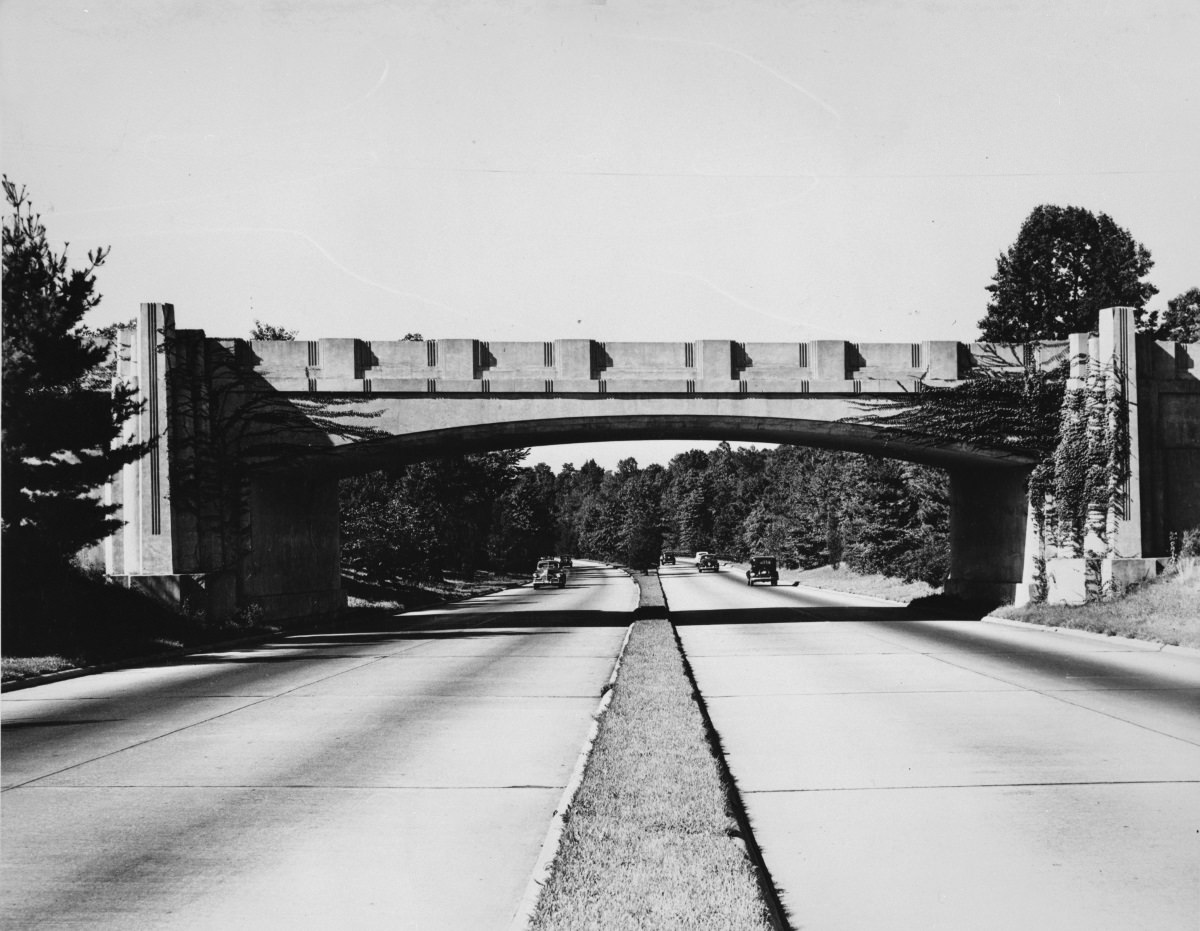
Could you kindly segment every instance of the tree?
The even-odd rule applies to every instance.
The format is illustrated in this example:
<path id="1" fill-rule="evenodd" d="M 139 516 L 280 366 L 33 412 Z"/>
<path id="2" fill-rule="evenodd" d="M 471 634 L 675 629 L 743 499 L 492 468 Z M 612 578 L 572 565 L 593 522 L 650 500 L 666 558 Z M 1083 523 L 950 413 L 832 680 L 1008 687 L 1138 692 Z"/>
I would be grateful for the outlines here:
<path id="1" fill-rule="evenodd" d="M 1166 311 L 1160 318 L 1158 310 L 1149 314 L 1142 331 L 1149 333 L 1156 340 L 1173 340 L 1184 343 L 1200 342 L 1200 288 L 1194 287 L 1170 300 Z"/>
<path id="2" fill-rule="evenodd" d="M 1140 321 L 1146 301 L 1157 292 L 1157 288 L 1141 280 L 1154 265 L 1149 251 L 1104 213 L 1097 216 L 1083 208 L 1042 205 L 1035 208 L 1021 226 L 1016 242 L 998 258 L 986 316 L 979 322 L 983 341 L 1024 342 L 1065 339 L 1069 334 L 1091 332 L 1095 329 L 1099 310 L 1111 306 L 1133 306 Z"/>
<path id="3" fill-rule="evenodd" d="M 250 339 L 254 340 L 277 341 L 294 341 L 299 332 L 282 327 L 266 323 L 256 318 L 250 334 Z"/>
<path id="4" fill-rule="evenodd" d="M 134 390 L 125 385 L 89 391 L 89 378 L 105 364 L 109 349 L 84 329 L 83 317 L 101 301 L 95 290 L 95 272 L 106 260 L 108 249 L 90 251 L 84 268 L 68 270 L 66 249 L 57 255 L 47 242 L 46 230 L 26 194 L 4 176 L 3 186 L 10 212 L 3 223 L 3 441 L 2 445 L 4 585 L 27 586 L 47 571 L 64 567 L 77 552 L 114 532 L 121 523 L 112 516 L 115 508 L 100 501 L 95 491 L 125 465 L 146 453 L 143 444 L 118 444 L 124 423 L 140 409 Z"/>

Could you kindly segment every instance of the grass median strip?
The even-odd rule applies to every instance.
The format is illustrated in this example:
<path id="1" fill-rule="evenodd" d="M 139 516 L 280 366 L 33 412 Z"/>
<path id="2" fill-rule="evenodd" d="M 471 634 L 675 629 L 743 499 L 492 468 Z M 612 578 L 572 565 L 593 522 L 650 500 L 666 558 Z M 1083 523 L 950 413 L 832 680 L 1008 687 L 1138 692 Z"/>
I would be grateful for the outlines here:
<path id="1" fill-rule="evenodd" d="M 581 785 L 568 812 L 558 854 L 531 921 L 533 931 L 666 928 L 769 929 L 773 927 L 729 802 L 669 621 L 645 619 L 633 626 L 611 703 L 603 718 Z"/>

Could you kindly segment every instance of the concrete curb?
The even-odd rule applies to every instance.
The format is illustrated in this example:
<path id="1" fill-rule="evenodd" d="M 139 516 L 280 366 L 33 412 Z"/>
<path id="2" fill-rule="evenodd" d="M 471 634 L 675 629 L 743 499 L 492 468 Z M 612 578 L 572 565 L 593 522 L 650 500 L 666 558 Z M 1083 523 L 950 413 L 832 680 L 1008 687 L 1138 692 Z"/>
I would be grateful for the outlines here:
<path id="1" fill-rule="evenodd" d="M 552 818 L 525 892 L 509 926 L 509 931 L 525 931 L 529 928 L 542 892 L 550 876 L 565 828 L 567 814 L 582 783 L 587 765 L 600 729 L 602 719 L 611 702 L 620 667 L 634 626 L 632 622 L 628 627 L 609 678 L 602 691 L 602 696 L 593 715 L 593 722 Z"/>
<path id="2" fill-rule="evenodd" d="M 1108 643 L 1121 642 L 1139 650 L 1147 652 L 1165 652 L 1200 659 L 1200 648 L 1185 647 L 1121 636 L 1101 633 L 1073 628 L 1043 625 L 994 615 L 985 615 L 980 621 L 1014 628 L 1053 633 L 1076 637 L 1103 641 Z"/>

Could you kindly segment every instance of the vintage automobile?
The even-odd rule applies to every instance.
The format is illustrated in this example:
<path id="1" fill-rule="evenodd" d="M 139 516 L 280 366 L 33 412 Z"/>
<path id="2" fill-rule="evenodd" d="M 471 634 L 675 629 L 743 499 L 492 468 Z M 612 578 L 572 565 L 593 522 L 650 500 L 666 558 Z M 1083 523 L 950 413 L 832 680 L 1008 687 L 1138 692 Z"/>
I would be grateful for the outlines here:
<path id="1" fill-rule="evenodd" d="M 533 588 L 538 589 L 542 587 L 551 586 L 564 589 L 567 579 L 567 575 L 558 559 L 545 558 L 538 561 L 533 577 Z"/>
<path id="2" fill-rule="evenodd" d="M 573 558 L 568 555 L 560 555 L 558 558 L 562 567 L 567 568 L 573 568 Z"/>
<path id="3" fill-rule="evenodd" d="M 662 553 L 660 557 L 660 565 L 676 565 L 676 560 L 674 554 L 668 553 Z"/>
<path id="4" fill-rule="evenodd" d="M 750 559 L 749 567 L 746 573 L 747 583 L 750 587 L 757 582 L 768 582 L 773 586 L 778 584 L 778 568 L 776 558 L 771 556 L 755 556 Z"/>
<path id="5" fill-rule="evenodd" d="M 699 572 L 711 571 L 714 572 L 719 572 L 720 568 L 718 559 L 715 555 L 708 553 L 704 553 L 697 561 L 697 568 Z"/>

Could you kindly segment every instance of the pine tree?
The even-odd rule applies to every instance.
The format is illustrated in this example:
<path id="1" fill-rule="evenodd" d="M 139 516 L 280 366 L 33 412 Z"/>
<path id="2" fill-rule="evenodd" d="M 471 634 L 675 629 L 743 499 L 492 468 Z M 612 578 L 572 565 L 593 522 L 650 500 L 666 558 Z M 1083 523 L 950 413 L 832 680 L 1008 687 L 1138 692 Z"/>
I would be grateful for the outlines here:
<path id="1" fill-rule="evenodd" d="M 107 362 L 108 346 L 91 338 L 83 323 L 84 315 L 98 304 L 101 296 L 95 292 L 95 272 L 106 260 L 108 249 L 89 251 L 86 267 L 68 270 L 66 250 L 56 255 L 47 241 L 46 230 L 25 193 L 4 176 L 3 187 L 10 211 L 3 223 L 3 441 L 2 445 L 4 586 L 28 587 L 54 569 L 65 567 L 78 551 L 114 532 L 121 524 L 96 493 L 110 476 L 145 453 L 145 446 L 117 443 L 124 424 L 140 407 L 132 389 L 121 385 L 107 391 L 90 390 L 93 373 Z"/>

